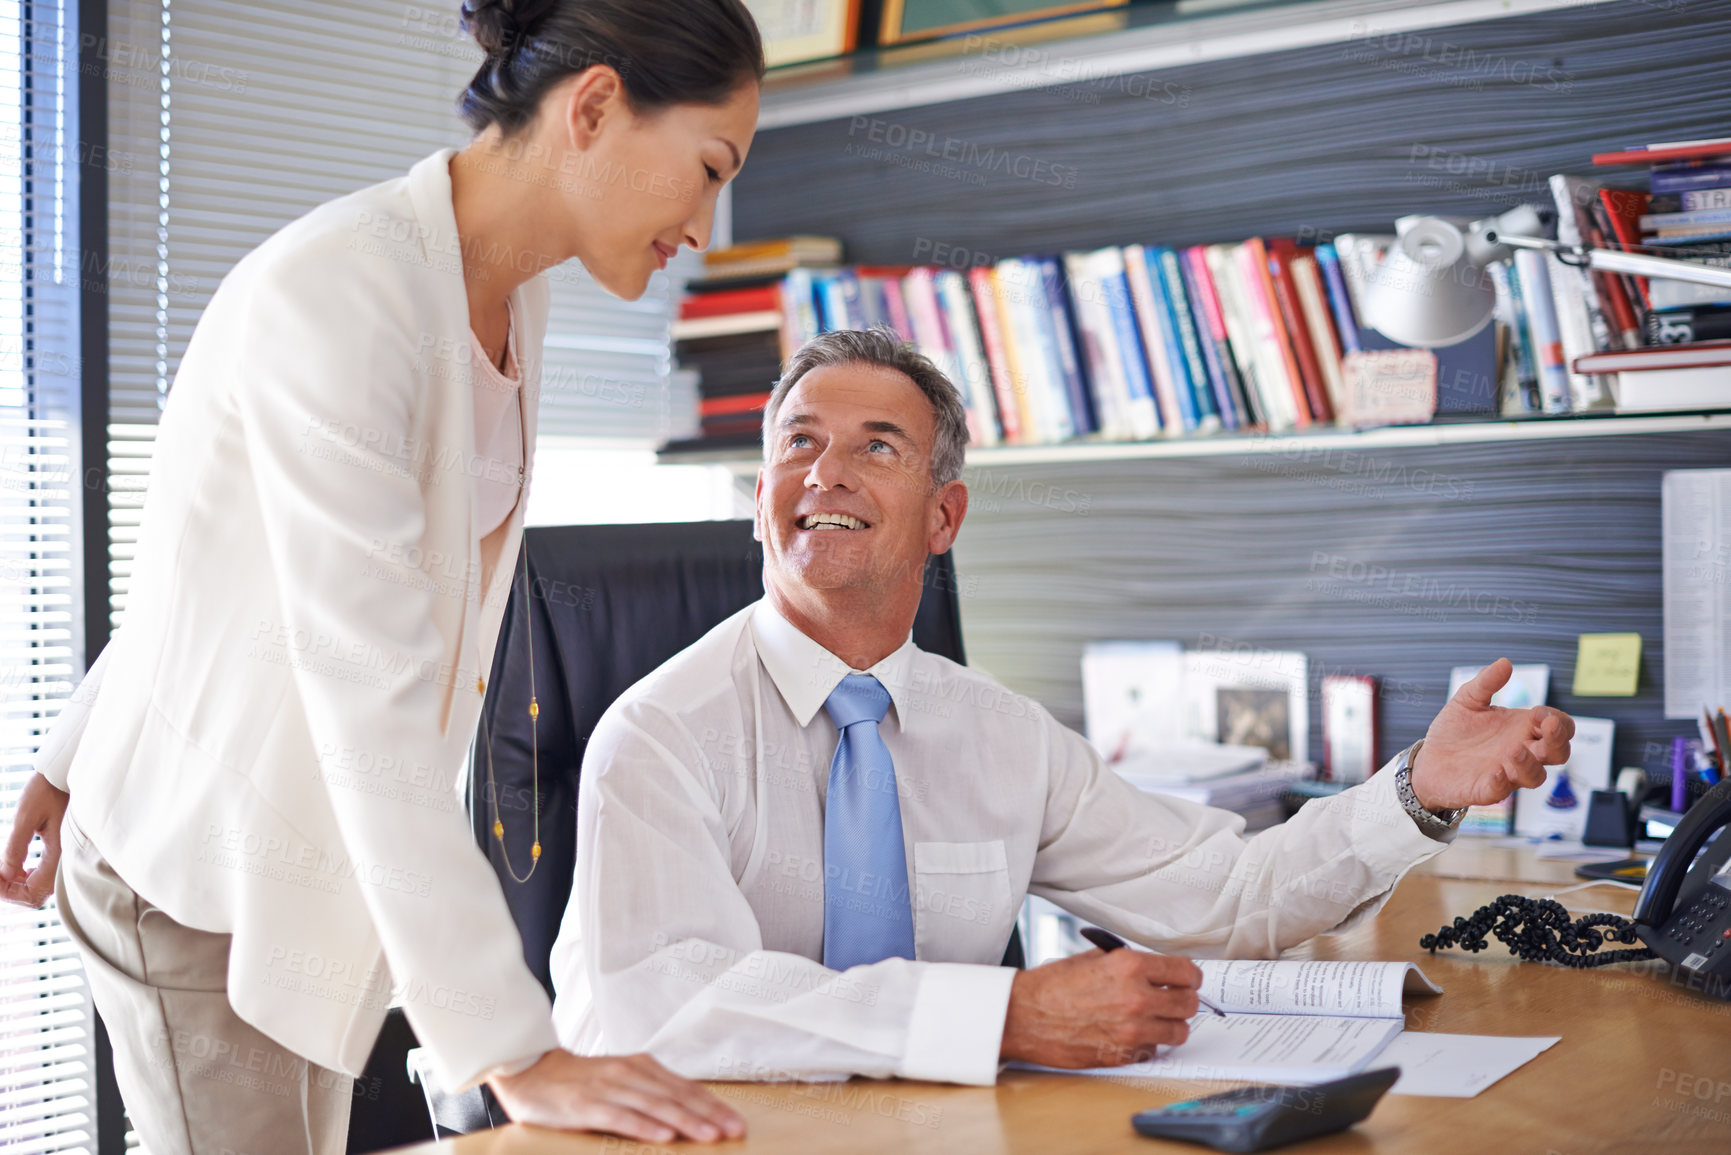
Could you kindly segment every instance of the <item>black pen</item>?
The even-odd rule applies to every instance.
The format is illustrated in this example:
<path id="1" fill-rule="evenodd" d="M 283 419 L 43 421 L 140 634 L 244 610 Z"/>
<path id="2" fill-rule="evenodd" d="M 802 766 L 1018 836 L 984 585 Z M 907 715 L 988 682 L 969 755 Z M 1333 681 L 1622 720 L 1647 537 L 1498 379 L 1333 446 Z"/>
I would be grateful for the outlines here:
<path id="1" fill-rule="evenodd" d="M 1127 945 L 1123 939 L 1109 931 L 1095 927 L 1085 927 L 1079 932 L 1082 936 L 1103 952 L 1109 952 Z M 1225 1012 L 1198 994 L 1199 1005 L 1219 1016 L 1225 1017 Z"/>

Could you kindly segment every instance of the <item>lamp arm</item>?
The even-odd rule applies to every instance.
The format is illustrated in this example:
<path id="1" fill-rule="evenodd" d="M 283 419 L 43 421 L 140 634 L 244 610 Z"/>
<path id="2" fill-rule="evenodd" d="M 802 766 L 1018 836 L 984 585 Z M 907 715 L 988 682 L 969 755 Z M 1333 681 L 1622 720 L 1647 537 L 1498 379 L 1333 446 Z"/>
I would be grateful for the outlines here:
<path id="1" fill-rule="evenodd" d="M 1689 260 L 1625 252 L 1617 250 L 1563 245 L 1549 240 L 1503 234 L 1494 237 L 1498 243 L 1512 247 L 1554 252 L 1568 264 L 1585 264 L 1601 271 L 1682 281 L 1717 287 L 1731 288 L 1731 268 L 1723 268 Z"/>

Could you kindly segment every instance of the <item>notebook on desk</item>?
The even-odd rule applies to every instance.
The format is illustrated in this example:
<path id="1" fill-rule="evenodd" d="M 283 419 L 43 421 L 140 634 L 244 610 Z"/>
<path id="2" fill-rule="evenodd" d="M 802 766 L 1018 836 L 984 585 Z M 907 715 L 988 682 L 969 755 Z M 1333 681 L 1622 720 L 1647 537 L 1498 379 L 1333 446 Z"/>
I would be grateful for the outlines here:
<path id="1" fill-rule="evenodd" d="M 1205 976 L 1199 993 L 1227 1014 L 1221 1017 L 1204 1011 L 1191 1020 L 1189 1039 L 1145 1062 L 1071 1073 L 1109 1076 L 1299 1083 L 1325 1082 L 1364 1070 L 1404 1028 L 1403 995 L 1442 993 L 1414 964 L 1398 962 L 1288 960 L 1276 961 L 1197 961 Z"/>

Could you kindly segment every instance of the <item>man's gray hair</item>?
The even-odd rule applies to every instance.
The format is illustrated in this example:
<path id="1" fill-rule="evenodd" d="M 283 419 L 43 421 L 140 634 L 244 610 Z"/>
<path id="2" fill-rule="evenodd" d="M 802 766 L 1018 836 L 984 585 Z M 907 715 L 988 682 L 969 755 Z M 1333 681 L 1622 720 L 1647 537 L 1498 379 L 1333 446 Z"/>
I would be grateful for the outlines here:
<path id="1" fill-rule="evenodd" d="M 773 451 L 777 413 L 787 394 L 805 374 L 822 366 L 874 365 L 897 372 L 909 378 L 931 402 L 937 424 L 930 465 L 934 489 L 960 478 L 968 436 L 964 405 L 957 388 L 934 363 L 902 341 L 899 335 L 884 327 L 865 330 L 837 330 L 813 337 L 792 355 L 767 401 L 763 421 L 763 441 L 766 460 Z"/>

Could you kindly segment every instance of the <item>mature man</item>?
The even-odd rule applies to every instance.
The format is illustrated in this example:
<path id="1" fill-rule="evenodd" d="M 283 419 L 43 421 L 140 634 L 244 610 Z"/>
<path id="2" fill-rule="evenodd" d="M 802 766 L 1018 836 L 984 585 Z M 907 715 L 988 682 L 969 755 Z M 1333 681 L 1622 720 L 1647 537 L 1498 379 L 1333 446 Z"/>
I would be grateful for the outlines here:
<path id="1" fill-rule="evenodd" d="M 1490 698 L 1512 673 L 1506 660 L 1484 669 L 1436 717 L 1425 738 L 1365 783 L 1247 840 L 1236 815 L 1137 791 L 1116 775 L 1081 737 L 987 676 L 916 649 L 910 640 L 926 557 L 952 547 L 969 503 L 959 476 L 967 433 L 957 391 L 930 362 L 879 331 L 824 334 L 793 356 L 766 409 L 755 527 L 765 551 L 765 598 L 726 621 L 622 697 L 599 722 L 582 766 L 576 885 L 554 953 L 555 1023 L 563 1044 L 582 1053 L 646 1050 L 686 1076 L 714 1078 L 892 1076 L 987 1085 L 1006 1059 L 1070 1067 L 1114 1064 L 1185 1038 L 1200 972 L 1187 958 L 1133 951 L 1091 952 L 1022 972 L 997 965 L 1027 892 L 1149 947 L 1201 956 L 1264 957 L 1374 913 L 1406 870 L 1444 848 L 1460 807 L 1499 800 L 1567 758 L 1573 722 L 1558 710 L 1492 708 Z"/>

